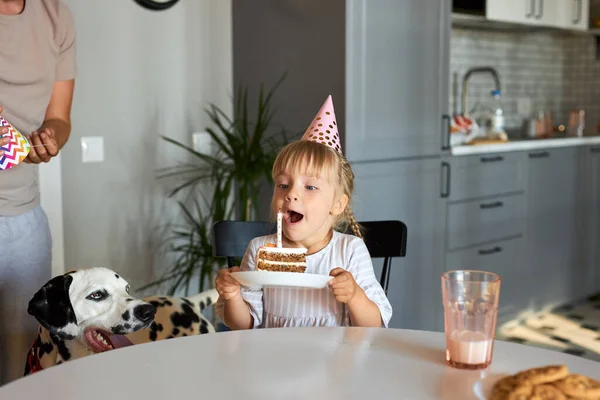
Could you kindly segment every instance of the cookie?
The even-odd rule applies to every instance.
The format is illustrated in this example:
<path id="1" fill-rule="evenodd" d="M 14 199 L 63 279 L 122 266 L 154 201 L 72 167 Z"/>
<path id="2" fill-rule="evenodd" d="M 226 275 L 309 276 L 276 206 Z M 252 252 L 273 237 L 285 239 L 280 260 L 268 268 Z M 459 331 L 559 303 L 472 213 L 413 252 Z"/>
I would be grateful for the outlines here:
<path id="1" fill-rule="evenodd" d="M 566 365 L 552 365 L 544 367 L 532 368 L 518 373 L 514 376 L 521 381 L 526 381 L 533 385 L 538 385 L 553 382 L 565 378 L 568 374 L 568 369 Z"/>
<path id="2" fill-rule="evenodd" d="M 493 386 L 491 395 L 490 400 L 507 400 L 509 396 L 521 383 L 520 381 L 516 379 L 514 375 L 510 375 L 503 378 L 497 381 Z"/>
<path id="3" fill-rule="evenodd" d="M 543 384 L 534 387 L 532 395 L 528 400 L 567 400 L 567 396 L 556 387 L 551 384 Z"/>
<path id="4" fill-rule="evenodd" d="M 600 382 L 583 375 L 575 374 L 571 374 L 563 378 L 552 383 L 564 393 L 572 397 L 580 399 L 596 400 L 600 400 Z"/>
<path id="5" fill-rule="evenodd" d="M 534 386 L 528 384 L 521 381 L 516 380 L 519 382 L 515 388 L 510 392 L 506 398 L 506 400 L 530 400 L 534 390 Z"/>

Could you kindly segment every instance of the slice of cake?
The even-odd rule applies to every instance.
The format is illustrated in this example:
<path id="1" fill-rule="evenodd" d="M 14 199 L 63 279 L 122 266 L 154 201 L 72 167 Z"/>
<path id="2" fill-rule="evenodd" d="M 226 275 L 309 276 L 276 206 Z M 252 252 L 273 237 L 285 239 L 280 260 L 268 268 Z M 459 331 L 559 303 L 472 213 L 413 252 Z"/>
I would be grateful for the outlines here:
<path id="1" fill-rule="evenodd" d="M 307 248 L 291 248 L 273 247 L 268 245 L 266 246 L 262 246 L 258 249 L 256 259 L 256 269 L 261 270 L 279 272 L 292 272 L 303 273 L 306 269 L 306 258 Z"/>

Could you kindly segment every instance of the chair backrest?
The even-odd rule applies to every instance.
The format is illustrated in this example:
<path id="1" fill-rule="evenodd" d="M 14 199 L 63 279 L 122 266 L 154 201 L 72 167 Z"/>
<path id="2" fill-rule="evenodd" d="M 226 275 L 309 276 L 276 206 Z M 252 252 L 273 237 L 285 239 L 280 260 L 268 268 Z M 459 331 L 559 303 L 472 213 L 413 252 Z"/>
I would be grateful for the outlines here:
<path id="1" fill-rule="evenodd" d="M 271 222 L 259 221 L 219 221 L 214 224 L 212 238 L 213 246 L 213 257 L 227 257 L 228 267 L 233 267 L 235 263 L 235 258 L 242 258 L 251 240 L 258 237 L 276 233 L 276 224 Z"/>
<path id="2" fill-rule="evenodd" d="M 380 279 L 380 283 L 387 294 L 391 262 L 392 257 L 405 257 L 406 253 L 407 231 L 406 225 L 400 221 L 366 221 L 358 223 L 363 227 L 364 241 L 372 258 L 385 258 Z M 250 241 L 257 237 L 276 233 L 276 223 L 260 221 L 217 221 L 213 227 L 213 257 L 226 257 L 229 267 L 235 266 L 235 258 L 242 258 Z"/>
<path id="3" fill-rule="evenodd" d="M 403 222 L 395 220 L 389 220 L 387 221 L 360 221 L 359 223 L 363 229 L 363 239 L 372 258 L 384 258 L 383 267 L 381 272 L 380 283 L 386 294 L 388 290 L 391 261 L 393 257 L 406 257 L 407 227 Z"/>

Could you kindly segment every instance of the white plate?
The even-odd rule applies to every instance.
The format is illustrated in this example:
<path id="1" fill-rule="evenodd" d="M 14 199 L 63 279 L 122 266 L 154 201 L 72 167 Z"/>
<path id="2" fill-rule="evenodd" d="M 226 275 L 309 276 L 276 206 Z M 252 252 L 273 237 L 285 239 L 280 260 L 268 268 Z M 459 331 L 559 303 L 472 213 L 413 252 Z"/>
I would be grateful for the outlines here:
<path id="1" fill-rule="evenodd" d="M 327 287 L 327 283 L 333 278 L 332 276 L 304 273 L 282 272 L 262 271 L 244 271 L 230 273 L 242 285 L 251 289 L 261 289 L 264 287 L 299 287 L 319 289 Z"/>

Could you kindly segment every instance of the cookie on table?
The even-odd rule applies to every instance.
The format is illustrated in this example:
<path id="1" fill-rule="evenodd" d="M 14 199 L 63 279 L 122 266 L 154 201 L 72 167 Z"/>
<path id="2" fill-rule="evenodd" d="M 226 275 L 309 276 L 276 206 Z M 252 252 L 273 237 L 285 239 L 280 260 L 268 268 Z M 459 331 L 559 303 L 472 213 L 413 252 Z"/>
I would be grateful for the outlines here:
<path id="1" fill-rule="evenodd" d="M 600 400 L 600 382 L 586 376 L 578 374 L 571 374 L 553 383 L 554 385 L 564 393 L 572 398 L 590 400 Z"/>
<path id="2" fill-rule="evenodd" d="M 550 383 L 565 378 L 569 373 L 568 369 L 566 365 L 551 365 L 542 367 L 533 368 L 519 372 L 514 376 L 519 380 L 528 382 L 532 385 L 538 385 L 546 383 Z"/>
<path id="3" fill-rule="evenodd" d="M 518 387 L 523 386 L 529 387 L 528 383 L 522 384 L 524 383 L 520 381 L 513 375 L 509 375 L 497 381 L 493 386 L 491 395 L 490 400 L 508 400 L 511 393 L 515 392 Z M 520 391 L 527 393 L 528 389 L 520 389 Z"/>

